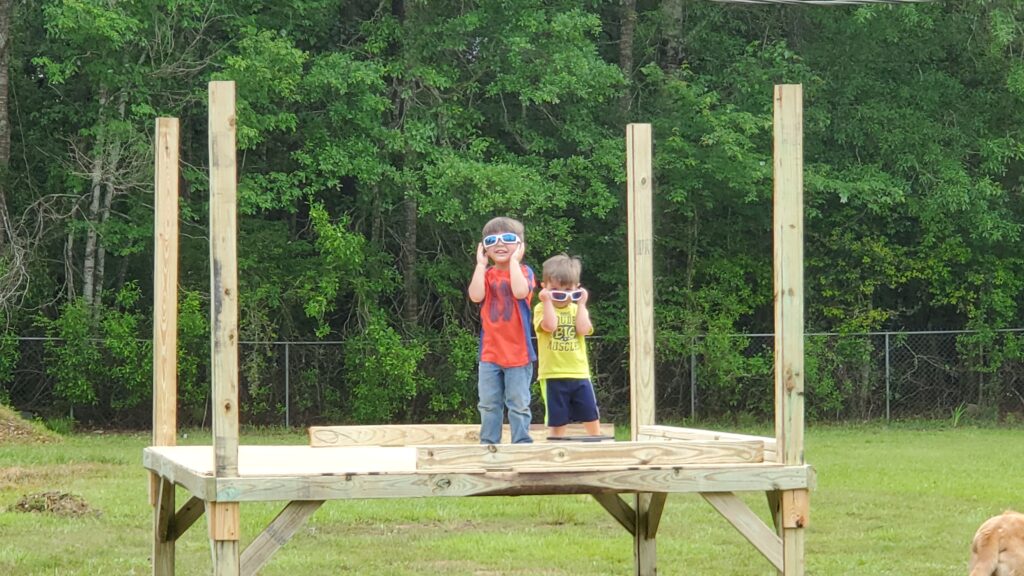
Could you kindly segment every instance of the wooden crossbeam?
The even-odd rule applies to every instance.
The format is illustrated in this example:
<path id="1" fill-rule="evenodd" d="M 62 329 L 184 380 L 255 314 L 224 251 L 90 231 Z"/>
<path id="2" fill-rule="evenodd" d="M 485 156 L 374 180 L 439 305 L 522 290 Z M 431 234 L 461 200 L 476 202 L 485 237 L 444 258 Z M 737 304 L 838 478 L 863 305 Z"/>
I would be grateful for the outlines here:
<path id="1" fill-rule="evenodd" d="M 751 463 L 763 461 L 763 448 L 760 442 L 717 442 L 696 441 L 684 443 L 655 442 L 590 443 L 513 445 L 442 446 L 416 448 L 416 470 L 444 471 L 474 470 L 550 470 L 615 466 L 640 466 L 733 463 Z"/>
<path id="2" fill-rule="evenodd" d="M 414 425 L 327 426 L 315 426 L 308 429 L 310 446 L 317 447 L 360 446 L 395 446 L 461 444 L 479 444 L 479 424 L 420 424 Z M 530 431 L 535 443 L 547 443 L 547 427 L 540 425 L 531 425 Z M 567 427 L 567 434 L 573 436 L 582 436 L 586 434 L 582 424 L 572 424 Z M 614 436 L 614 424 L 601 424 L 601 435 Z M 507 423 L 503 430 L 503 437 L 507 439 L 512 437 Z"/>

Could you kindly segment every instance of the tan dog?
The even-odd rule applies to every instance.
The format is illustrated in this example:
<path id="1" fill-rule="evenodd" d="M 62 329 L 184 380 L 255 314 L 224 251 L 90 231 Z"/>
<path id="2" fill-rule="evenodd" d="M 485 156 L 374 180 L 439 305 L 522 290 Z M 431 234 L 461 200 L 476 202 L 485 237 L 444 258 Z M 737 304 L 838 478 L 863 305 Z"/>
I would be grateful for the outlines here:
<path id="1" fill-rule="evenodd" d="M 991 518 L 980 526 L 973 539 L 969 566 L 970 572 L 969 576 L 1024 576 L 1024 514 L 1008 510 L 1002 514 Z"/>

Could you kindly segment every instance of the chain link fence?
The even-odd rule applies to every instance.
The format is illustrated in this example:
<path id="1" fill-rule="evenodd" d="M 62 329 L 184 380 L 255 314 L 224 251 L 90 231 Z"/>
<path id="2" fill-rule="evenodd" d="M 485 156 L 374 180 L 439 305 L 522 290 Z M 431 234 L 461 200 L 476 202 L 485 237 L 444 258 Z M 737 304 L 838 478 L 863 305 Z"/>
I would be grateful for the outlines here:
<path id="1" fill-rule="evenodd" d="M 1024 419 L 1024 330 L 997 331 L 895 332 L 805 335 L 805 385 L 807 418 L 813 421 L 876 420 L 970 416 L 989 419 Z M 773 335 L 767 334 L 658 338 L 656 353 L 656 404 L 659 421 L 733 418 L 741 415 L 769 419 L 774 412 Z M 350 421 L 353 394 L 346 382 L 342 342 L 242 342 L 239 351 L 242 421 L 248 424 L 296 426 Z M 42 338 L 17 338 L 15 361 L 5 380 L 0 373 L 0 400 L 24 412 L 52 417 L 56 407 L 68 405 L 57 378 L 47 367 L 47 347 L 62 346 L 61 341 Z M 625 342 L 597 337 L 588 340 L 594 382 L 604 421 L 629 422 L 629 349 Z M 195 361 L 179 366 L 179 421 L 182 425 L 209 426 L 209 371 L 202 354 L 209 342 L 192 343 Z M 119 382 L 105 382 L 95 402 L 64 408 L 77 420 L 124 427 L 148 427 L 150 418 L 148 389 L 136 410 L 116 410 Z M 475 399 L 475 379 L 454 384 L 464 398 Z M 464 414 L 474 414 L 473 406 L 467 406 Z"/>

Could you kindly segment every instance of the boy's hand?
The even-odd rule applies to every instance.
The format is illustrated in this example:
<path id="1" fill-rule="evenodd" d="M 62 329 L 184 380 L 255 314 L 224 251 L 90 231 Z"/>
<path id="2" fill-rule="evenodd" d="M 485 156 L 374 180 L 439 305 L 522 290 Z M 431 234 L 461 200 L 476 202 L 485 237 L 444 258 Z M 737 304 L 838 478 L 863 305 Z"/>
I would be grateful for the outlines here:
<path id="1" fill-rule="evenodd" d="M 589 297 L 589 293 L 583 286 L 578 288 L 582 293 L 581 298 L 577 301 L 577 305 L 585 305 L 587 302 Z"/>
<path id="2" fill-rule="evenodd" d="M 477 261 L 477 265 L 487 266 L 489 263 L 489 259 L 484 250 L 482 243 L 478 243 L 476 257 Z"/>
<path id="3" fill-rule="evenodd" d="M 525 250 L 525 245 L 523 242 L 519 242 L 516 247 L 511 257 L 511 261 L 517 264 L 521 263 Z"/>
<path id="4" fill-rule="evenodd" d="M 542 302 L 546 302 L 550 299 L 550 295 L 548 289 L 546 288 L 542 288 L 542 289 L 538 294 L 538 300 Z"/>

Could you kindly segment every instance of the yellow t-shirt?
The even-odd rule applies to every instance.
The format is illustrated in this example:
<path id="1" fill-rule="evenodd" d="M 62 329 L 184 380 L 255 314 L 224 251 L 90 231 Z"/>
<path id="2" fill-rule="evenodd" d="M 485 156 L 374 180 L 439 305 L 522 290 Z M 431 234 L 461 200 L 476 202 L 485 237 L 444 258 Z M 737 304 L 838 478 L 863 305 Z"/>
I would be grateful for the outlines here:
<path id="1" fill-rule="evenodd" d="M 557 326 L 553 332 L 547 332 L 541 329 L 541 323 L 543 319 L 543 302 L 539 302 L 534 309 L 533 319 L 538 341 L 538 379 L 559 378 L 590 378 L 589 364 L 587 358 L 585 335 L 577 333 L 575 325 L 578 306 L 572 302 L 562 308 L 554 308 L 557 315 Z"/>

